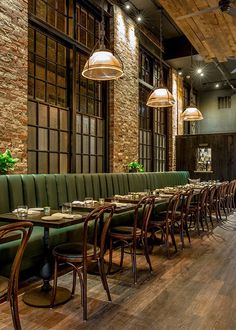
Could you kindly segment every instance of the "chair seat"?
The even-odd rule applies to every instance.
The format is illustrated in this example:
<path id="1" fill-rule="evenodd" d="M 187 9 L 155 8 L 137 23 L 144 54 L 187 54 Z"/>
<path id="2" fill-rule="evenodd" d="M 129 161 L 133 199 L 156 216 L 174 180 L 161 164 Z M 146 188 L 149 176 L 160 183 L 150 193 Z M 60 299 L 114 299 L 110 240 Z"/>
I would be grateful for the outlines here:
<path id="1" fill-rule="evenodd" d="M 75 259 L 80 258 L 82 259 L 83 257 L 83 244 L 81 243 L 64 243 L 66 244 L 62 244 L 55 247 L 53 251 L 53 255 L 56 256 L 67 257 L 72 259 L 75 258 Z M 88 257 L 92 257 L 94 254 L 94 246 L 91 244 L 87 244 L 87 255 Z M 100 251 L 100 249 L 98 246 L 96 249 L 96 253 L 97 255 Z"/>
<path id="2" fill-rule="evenodd" d="M 8 285 L 9 281 L 8 278 L 1 276 L 0 277 L 0 297 L 2 297 L 7 293 L 8 289 Z"/>
<path id="3" fill-rule="evenodd" d="M 113 227 L 110 232 L 110 235 L 121 234 L 128 235 L 132 236 L 133 235 L 134 227 L 130 226 L 132 227 L 126 226 L 116 226 L 118 227 Z M 140 236 L 142 231 L 141 230 L 140 228 L 136 228 L 136 236 Z"/>

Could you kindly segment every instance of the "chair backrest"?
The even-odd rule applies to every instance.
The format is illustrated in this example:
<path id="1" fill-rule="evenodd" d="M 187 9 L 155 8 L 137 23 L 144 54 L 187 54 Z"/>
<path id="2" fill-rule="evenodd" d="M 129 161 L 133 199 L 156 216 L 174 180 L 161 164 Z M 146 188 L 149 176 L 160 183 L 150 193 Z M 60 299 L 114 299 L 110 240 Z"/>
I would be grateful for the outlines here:
<path id="1" fill-rule="evenodd" d="M 200 207 L 202 209 L 206 206 L 208 193 L 209 189 L 209 187 L 205 186 L 207 187 L 202 188 L 199 193 L 198 200 L 198 207 Z"/>
<path id="2" fill-rule="evenodd" d="M 177 209 L 179 205 L 180 197 L 180 193 L 175 193 L 169 200 L 169 201 L 166 214 L 166 222 L 170 221 L 168 220 L 174 221 L 175 219 Z"/>
<path id="3" fill-rule="evenodd" d="M 84 265 L 87 261 L 87 244 L 90 240 L 91 235 L 91 243 L 93 246 L 93 256 L 95 257 L 97 254 L 97 249 L 99 245 L 100 251 L 100 255 L 103 256 L 105 252 L 106 238 L 109 227 L 113 216 L 114 210 L 116 206 L 112 204 L 108 206 L 102 206 L 95 209 L 88 214 L 84 222 L 83 233 L 83 255 Z M 91 223 L 91 232 L 90 234 L 89 223 Z"/>
<path id="4" fill-rule="evenodd" d="M 209 205 L 213 205 L 211 204 L 215 201 L 214 200 L 216 193 L 217 187 L 214 185 L 213 185 L 209 188 L 208 192 L 207 201 L 209 204 Z"/>
<path id="5" fill-rule="evenodd" d="M 18 287 L 18 280 L 20 267 L 22 259 L 26 246 L 31 234 L 33 229 L 33 225 L 31 222 L 23 221 L 24 222 L 19 222 L 11 224 L 0 226 L 0 239 L 1 239 L 10 233 L 14 232 L 15 233 L 20 233 L 21 235 L 19 244 L 18 249 L 16 254 L 12 265 L 11 270 L 9 281 L 9 293 L 11 293 L 13 289 Z"/>
<path id="6" fill-rule="evenodd" d="M 181 216 L 188 217 L 190 205 L 193 197 L 194 189 L 188 189 L 187 191 L 181 192 L 180 193 L 181 211 Z"/>
<path id="7" fill-rule="evenodd" d="M 136 229 L 139 223 L 142 230 L 142 236 L 146 234 L 147 232 L 148 225 L 154 206 L 155 200 L 155 196 L 144 196 L 139 202 L 136 206 L 134 213 L 134 226 L 133 224 L 134 230 L 133 229 L 134 241 L 136 237 Z"/>

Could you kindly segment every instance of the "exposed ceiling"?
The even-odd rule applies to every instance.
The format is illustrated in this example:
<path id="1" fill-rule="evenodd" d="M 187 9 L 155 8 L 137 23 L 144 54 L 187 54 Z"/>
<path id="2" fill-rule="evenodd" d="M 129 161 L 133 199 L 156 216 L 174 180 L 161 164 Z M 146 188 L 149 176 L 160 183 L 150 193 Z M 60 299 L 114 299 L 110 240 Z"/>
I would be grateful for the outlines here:
<path id="1" fill-rule="evenodd" d="M 194 81 L 194 87 L 199 90 L 206 90 L 213 89 L 218 82 L 221 88 L 231 88 L 236 87 L 236 16 L 234 17 L 217 9 L 211 12 L 180 20 L 177 20 L 177 17 L 211 7 L 217 7 L 219 0 L 131 0 L 135 11 L 139 11 L 143 17 L 143 22 L 159 39 L 159 21 L 160 15 L 159 8 L 164 8 L 163 23 L 163 36 L 165 48 L 165 58 L 170 65 L 177 69 L 181 68 L 185 77 L 192 74 Z M 195 68 L 200 66 L 204 68 L 204 76 L 195 75 Z M 190 43 L 193 47 L 192 50 L 193 54 L 198 54 L 201 56 L 194 56 L 194 69 L 191 68 L 191 57 L 190 59 L 191 48 Z M 236 8 L 236 0 L 231 6 Z M 123 4 L 128 1 L 122 0 Z"/>
<path id="2" fill-rule="evenodd" d="M 230 57 L 234 57 L 236 54 L 236 18 L 218 9 L 211 11 L 211 12 L 198 15 L 180 20 L 177 20 L 178 17 L 187 14 L 193 13 L 200 10 L 212 7 L 217 7 L 219 0 L 159 0 L 159 2 L 168 13 L 174 21 L 176 25 L 180 28 L 190 41 L 199 54 L 203 57 L 205 61 L 211 61 L 212 59 L 216 59 L 220 62 L 225 62 Z M 236 6 L 236 4 L 231 3 L 232 7 Z"/>

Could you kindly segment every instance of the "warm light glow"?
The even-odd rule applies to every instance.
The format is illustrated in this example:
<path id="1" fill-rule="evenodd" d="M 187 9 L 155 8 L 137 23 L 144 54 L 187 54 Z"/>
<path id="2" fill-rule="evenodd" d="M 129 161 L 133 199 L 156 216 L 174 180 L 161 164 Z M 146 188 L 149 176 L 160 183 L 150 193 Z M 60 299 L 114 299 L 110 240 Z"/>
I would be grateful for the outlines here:
<path id="1" fill-rule="evenodd" d="M 123 69 L 121 61 L 114 56 L 111 51 L 107 50 L 96 50 L 90 57 L 86 63 L 83 70 L 82 75 L 88 79 L 95 80 L 114 80 L 120 78 L 123 74 Z"/>
<path id="2" fill-rule="evenodd" d="M 139 14 L 136 19 L 137 19 L 138 22 L 141 22 L 142 20 L 142 18 Z"/>
<path id="3" fill-rule="evenodd" d="M 216 83 L 215 87 L 218 88 L 219 88 L 219 83 Z"/>
<path id="4" fill-rule="evenodd" d="M 198 74 L 201 74 L 202 72 L 202 68 L 198 68 L 197 71 Z"/>
<path id="5" fill-rule="evenodd" d="M 203 77 L 204 75 L 203 71 L 201 74 L 200 72 L 200 76 Z"/>
<path id="6" fill-rule="evenodd" d="M 128 2 L 125 6 L 125 7 L 128 11 L 131 7 L 129 3 Z"/>
<path id="7" fill-rule="evenodd" d="M 198 121 L 203 119 L 202 113 L 195 107 L 193 106 L 191 106 L 187 108 L 186 109 L 181 115 L 181 119 L 185 121 Z"/>
<path id="8" fill-rule="evenodd" d="M 167 88 L 161 87 L 160 88 L 156 88 L 151 94 L 149 97 L 147 102 L 147 106 L 152 107 L 170 107 L 174 105 L 175 103 L 175 101 L 173 95 L 169 92 Z"/>

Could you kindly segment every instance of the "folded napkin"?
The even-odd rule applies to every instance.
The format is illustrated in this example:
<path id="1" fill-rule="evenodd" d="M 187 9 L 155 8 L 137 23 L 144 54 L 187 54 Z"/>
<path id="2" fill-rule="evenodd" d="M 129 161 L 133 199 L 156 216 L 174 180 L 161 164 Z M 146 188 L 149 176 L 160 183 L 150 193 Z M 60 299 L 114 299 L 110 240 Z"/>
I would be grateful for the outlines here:
<path id="1" fill-rule="evenodd" d="M 44 216 L 40 219 L 44 220 L 48 220 L 51 221 L 65 219 L 78 219 L 82 218 L 82 215 L 78 214 L 67 214 L 61 213 L 57 212 L 59 213 L 54 213 L 53 215 L 49 216 Z"/>
<path id="2" fill-rule="evenodd" d="M 85 205 L 85 202 L 81 201 L 73 201 L 72 204 L 77 205 Z"/>
<path id="3" fill-rule="evenodd" d="M 159 193 L 159 197 L 166 198 L 168 198 L 173 196 L 173 194 L 161 193 Z"/>
<path id="4" fill-rule="evenodd" d="M 118 207 L 126 207 L 127 205 L 128 204 L 124 203 L 123 203 L 116 202 L 111 204 L 114 204 Z"/>

